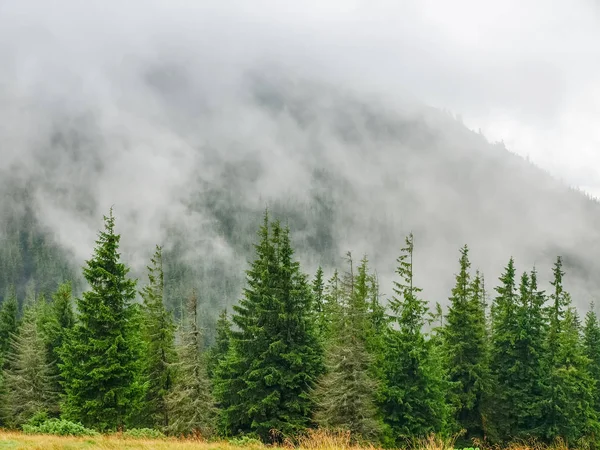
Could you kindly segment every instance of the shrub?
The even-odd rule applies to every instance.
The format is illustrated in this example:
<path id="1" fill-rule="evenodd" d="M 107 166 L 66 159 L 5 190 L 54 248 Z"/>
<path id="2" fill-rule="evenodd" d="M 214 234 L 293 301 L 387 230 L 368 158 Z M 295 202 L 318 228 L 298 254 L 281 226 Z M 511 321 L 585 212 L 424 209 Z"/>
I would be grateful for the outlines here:
<path id="1" fill-rule="evenodd" d="M 156 439 L 163 438 L 166 436 L 159 430 L 147 428 L 133 428 L 122 433 L 123 438 L 124 437 L 140 439 Z"/>
<path id="2" fill-rule="evenodd" d="M 95 436 L 100 434 L 94 430 L 84 427 L 81 423 L 77 423 L 62 419 L 50 419 L 40 422 L 40 418 L 34 416 L 30 422 L 22 426 L 23 432 L 27 434 L 48 434 L 62 436 Z M 37 425 L 33 423 L 37 421 Z"/>

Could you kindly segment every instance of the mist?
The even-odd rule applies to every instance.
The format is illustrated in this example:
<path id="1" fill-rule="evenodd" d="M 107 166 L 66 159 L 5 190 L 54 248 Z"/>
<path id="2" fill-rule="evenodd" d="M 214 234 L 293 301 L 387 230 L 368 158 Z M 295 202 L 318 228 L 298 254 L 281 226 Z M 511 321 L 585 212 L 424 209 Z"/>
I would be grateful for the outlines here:
<path id="1" fill-rule="evenodd" d="M 594 2 L 510 2 L 483 6 L 477 2 L 405 1 L 260 2 L 141 1 L 140 2 L 3 1 L 0 12 L 0 172 L 34 186 L 35 215 L 79 266 L 89 257 L 103 215 L 114 205 L 125 260 L 141 275 L 155 244 L 165 244 L 184 266 L 219 267 L 236 273 L 238 284 L 250 254 L 226 236 L 215 211 L 233 209 L 238 233 L 254 238 L 245 222 L 256 224 L 267 205 L 277 211 L 290 202 L 310 208 L 319 189 L 335 207 L 329 258 L 307 244 L 321 224 L 302 224 L 295 214 L 280 217 L 291 227 L 305 271 L 342 266 L 344 253 L 351 249 L 357 260 L 366 252 L 380 277 L 383 293 L 389 294 L 395 263 L 406 233 L 415 232 L 417 282 L 424 287 L 427 300 L 446 302 L 462 244 L 472 246 L 473 267 L 485 271 L 490 289 L 510 256 L 515 256 L 520 272 L 536 265 L 545 281 L 555 256 L 564 252 L 573 266 L 591 264 L 599 238 L 595 220 L 600 214 L 598 205 L 565 186 L 581 187 L 590 196 L 600 191 L 599 156 L 592 152 L 600 142 L 597 126 L 600 112 L 592 99 L 600 99 L 599 9 Z M 568 280 L 578 306 L 585 307 L 598 289 L 589 273 L 578 273 Z M 202 200 L 217 192 L 222 203 L 207 207 Z M 315 170 L 328 168 L 327 181 L 316 182 Z M 546 173 L 510 152 L 530 157 Z M 232 296 L 218 301 L 228 305 L 237 299 Z"/>

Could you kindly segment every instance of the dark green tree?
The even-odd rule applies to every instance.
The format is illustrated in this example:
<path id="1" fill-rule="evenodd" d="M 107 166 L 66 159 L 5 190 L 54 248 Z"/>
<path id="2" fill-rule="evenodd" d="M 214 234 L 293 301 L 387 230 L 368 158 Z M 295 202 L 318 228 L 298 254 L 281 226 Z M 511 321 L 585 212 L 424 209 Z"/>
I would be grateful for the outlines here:
<path id="1" fill-rule="evenodd" d="M 217 367 L 225 358 L 229 350 L 231 335 L 231 323 L 228 318 L 228 314 L 225 308 L 220 314 L 216 326 L 216 337 L 214 345 L 211 348 L 208 354 L 207 370 L 208 372 L 209 378 L 213 378 Z"/>
<path id="2" fill-rule="evenodd" d="M 10 348 L 10 342 L 12 334 L 16 333 L 18 326 L 18 311 L 19 307 L 14 287 L 10 287 L 0 308 L 0 363 Z"/>
<path id="3" fill-rule="evenodd" d="M 518 295 L 516 285 L 514 259 L 510 258 L 509 262 L 500 278 L 500 284 L 496 289 L 497 295 L 493 301 L 491 314 L 492 320 L 490 357 L 490 367 L 494 385 L 492 394 L 494 398 L 490 420 L 492 429 L 490 432 L 492 439 L 511 439 L 515 437 L 516 427 L 516 418 L 514 414 L 515 387 L 514 370 L 519 361 L 514 344 L 519 331 L 517 311 L 518 305 Z"/>
<path id="4" fill-rule="evenodd" d="M 232 333 L 230 352 L 217 373 L 215 393 L 222 408 L 222 424 L 229 433 L 254 432 L 264 440 L 273 440 L 272 429 L 285 436 L 296 433 L 308 426 L 314 404 L 309 395 L 309 391 L 316 379 L 323 371 L 322 352 L 311 308 L 312 294 L 305 275 L 301 273 L 299 263 L 293 260 L 293 251 L 289 239 L 289 230 L 283 229 L 278 222 L 270 224 L 266 213 L 264 223 L 259 232 L 260 241 L 256 246 L 256 259 L 247 273 L 247 286 L 240 304 L 235 306 L 232 319 L 237 328 Z"/>
<path id="5" fill-rule="evenodd" d="M 445 375 L 436 359 L 432 342 L 422 333 L 428 311 L 427 303 L 418 297 L 421 290 L 414 285 L 413 266 L 413 237 L 411 233 L 406 239 L 406 245 L 397 261 L 398 265 L 396 272 L 400 279 L 394 282 L 394 295 L 390 301 L 390 308 L 393 314 L 392 326 L 388 327 L 385 339 L 383 366 L 382 401 L 385 422 L 389 425 L 396 444 L 400 444 L 408 439 L 425 437 L 432 433 L 441 432 L 445 427 L 448 411 L 445 392 L 446 386 Z"/>
<path id="6" fill-rule="evenodd" d="M 453 289 L 443 331 L 443 346 L 448 374 L 455 421 L 459 428 L 466 430 L 466 438 L 483 437 L 486 392 L 489 387 L 489 373 L 486 322 L 484 306 L 482 300 L 482 280 L 478 273 L 472 281 L 469 271 L 471 264 L 468 256 L 469 248 L 465 245 L 461 250 L 458 273 L 456 277 L 456 284 Z"/>
<path id="7" fill-rule="evenodd" d="M 144 373 L 147 384 L 145 409 L 153 426 L 164 428 L 169 426 L 169 413 L 166 403 L 166 398 L 172 388 L 173 382 L 173 364 L 176 360 L 175 343 L 175 326 L 172 314 L 166 310 L 164 303 L 164 277 L 161 246 L 156 246 L 155 252 L 151 260 L 151 265 L 147 267 L 148 273 L 148 283 L 141 292 L 143 302 L 142 319 L 144 347 Z"/>
<path id="8" fill-rule="evenodd" d="M 166 405 L 170 413 L 171 419 L 167 429 L 170 434 L 179 435 L 199 434 L 205 437 L 209 437 L 215 432 L 216 409 L 206 365 L 206 359 L 202 352 L 203 347 L 201 330 L 198 325 L 198 298 L 195 290 L 188 298 L 184 325 L 181 331 L 181 343 L 178 347 L 178 361 L 176 365 L 175 380 L 173 387 L 166 396 Z"/>
<path id="9" fill-rule="evenodd" d="M 537 273 L 535 269 L 529 274 L 523 272 L 519 289 L 519 298 L 516 312 L 518 332 L 515 337 L 514 344 L 516 359 L 512 374 L 513 392 L 512 401 L 515 424 L 514 435 L 518 438 L 536 438 L 541 437 L 540 432 L 541 419 L 543 406 L 543 382 L 545 375 L 543 360 L 545 348 L 545 335 L 546 323 L 544 313 L 545 294 L 537 288 Z"/>
<path id="10" fill-rule="evenodd" d="M 562 266 L 562 258 L 558 257 L 554 265 L 552 287 L 549 327 L 547 340 L 545 392 L 543 404 L 542 435 L 550 441 L 559 437 L 572 444 L 583 438 L 598 436 L 598 412 L 593 409 L 595 383 L 593 377 L 589 371 L 590 361 L 586 356 L 580 337 L 580 330 L 575 310 L 571 305 L 571 299 L 569 293 L 565 291 L 563 284 L 564 273 Z"/>
<path id="11" fill-rule="evenodd" d="M 600 326 L 598 322 L 598 318 L 595 312 L 594 303 L 592 302 L 586 316 L 583 339 L 584 350 L 585 354 L 589 361 L 588 368 L 590 375 L 594 380 L 596 388 L 594 390 L 594 408 L 596 412 L 600 412 L 600 330 Z"/>
<path id="12" fill-rule="evenodd" d="M 72 305 L 72 290 L 70 281 L 60 285 L 58 289 L 52 296 L 52 302 L 47 305 L 42 312 L 47 317 L 42 322 L 42 327 L 49 357 L 53 366 L 52 372 L 54 376 L 53 378 L 55 383 L 54 390 L 62 394 L 64 393 L 62 387 L 59 366 L 64 363 L 60 351 L 75 323 L 75 317 Z"/>
<path id="13" fill-rule="evenodd" d="M 136 382 L 139 378 L 136 347 L 138 343 L 131 342 L 131 328 L 132 312 L 130 303 L 135 297 L 136 281 L 128 278 L 129 269 L 120 260 L 119 247 L 120 235 L 115 233 L 115 220 L 111 209 L 109 217 L 105 217 L 105 229 L 100 232 L 92 258 L 86 262 L 83 273 L 90 287 L 77 302 L 78 316 L 76 326 L 60 352 L 63 362 L 60 366 L 65 392 L 63 412 L 66 417 L 103 431 L 125 427 L 128 418 L 139 410 L 143 388 Z"/>

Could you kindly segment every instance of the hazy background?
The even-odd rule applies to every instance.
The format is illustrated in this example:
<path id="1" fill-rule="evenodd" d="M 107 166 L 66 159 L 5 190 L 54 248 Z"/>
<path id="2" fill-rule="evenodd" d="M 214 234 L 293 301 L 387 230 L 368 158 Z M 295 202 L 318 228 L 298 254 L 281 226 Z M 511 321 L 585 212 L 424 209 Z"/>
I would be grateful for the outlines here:
<path id="1" fill-rule="evenodd" d="M 89 255 L 103 214 L 114 204 L 126 259 L 140 275 L 155 243 L 165 243 L 182 279 L 205 286 L 208 278 L 220 280 L 210 291 L 215 305 L 231 304 L 237 298 L 255 227 L 266 204 L 274 208 L 291 226 L 306 270 L 339 265 L 346 250 L 370 254 L 386 292 L 405 233 L 416 232 L 418 279 L 431 301 L 445 301 L 461 244 L 473 246 L 474 265 L 486 271 L 490 289 L 510 255 L 516 255 L 520 271 L 535 265 L 545 271 L 557 253 L 566 254 L 575 272 L 570 282 L 583 306 L 598 292 L 592 268 L 598 241 L 598 204 L 567 188 L 508 151 L 525 157 L 569 185 L 600 196 L 600 44 L 600 5 L 593 1 L 325 1 L 59 1 L 1 0 L 0 7 L 0 168 L 6 186 L 25 185 L 36 219 L 78 268 Z M 20 202 L 5 188 L 3 215 L 13 214 Z"/>

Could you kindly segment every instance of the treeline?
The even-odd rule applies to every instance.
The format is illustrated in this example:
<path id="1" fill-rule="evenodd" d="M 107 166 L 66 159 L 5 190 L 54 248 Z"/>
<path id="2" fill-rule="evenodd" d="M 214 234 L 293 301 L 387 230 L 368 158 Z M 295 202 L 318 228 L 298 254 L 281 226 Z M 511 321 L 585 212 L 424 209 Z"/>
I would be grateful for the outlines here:
<path id="1" fill-rule="evenodd" d="M 355 439 L 389 447 L 403 446 L 433 433 L 445 436 L 461 434 L 464 439 L 492 443 L 529 439 L 550 442 L 560 437 L 572 445 L 595 445 L 600 427 L 600 327 L 592 306 L 582 323 L 563 284 L 562 260 L 557 258 L 549 291 L 540 289 L 535 268 L 518 275 L 511 257 L 492 294 L 488 296 L 483 275 L 471 269 L 468 247 L 462 248 L 447 309 L 430 307 L 413 281 L 413 235 L 408 236 L 398 258 L 392 298 L 382 299 L 377 278 L 366 257 L 357 262 L 348 254 L 346 269 L 326 277 L 320 268 L 311 280 L 296 261 L 288 230 L 265 214 L 255 247 L 255 258 L 246 273 L 246 287 L 231 314 L 223 311 L 217 324 L 215 345 L 205 351 L 198 313 L 203 292 L 190 291 L 184 316 L 177 322 L 165 307 L 162 250 L 158 246 L 149 266 L 146 284 L 140 289 L 121 259 L 112 210 L 97 240 L 94 252 L 82 271 L 89 289 L 73 300 L 69 282 L 62 285 L 50 299 L 30 294 L 20 310 L 16 294 L 8 294 L 0 307 L 1 425 L 14 428 L 50 417 L 61 417 L 100 431 L 152 427 L 173 435 L 201 434 L 206 437 L 253 435 L 267 442 L 277 442 L 316 427 L 349 430 Z"/>

